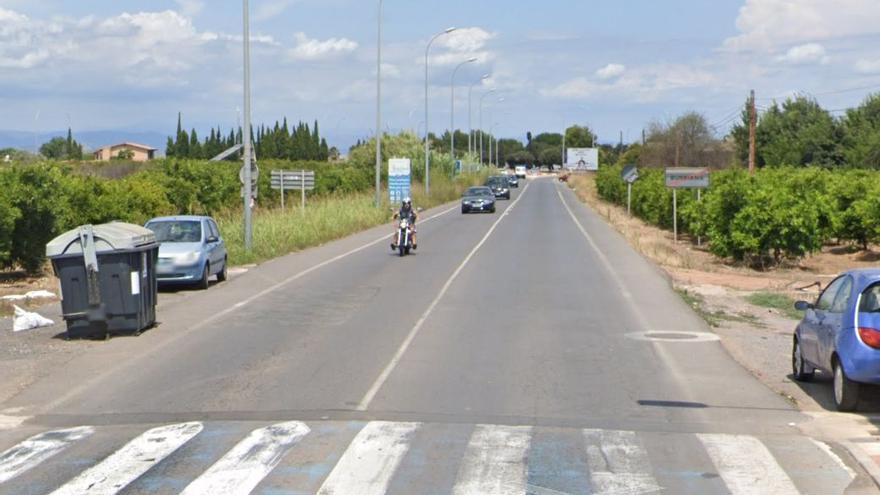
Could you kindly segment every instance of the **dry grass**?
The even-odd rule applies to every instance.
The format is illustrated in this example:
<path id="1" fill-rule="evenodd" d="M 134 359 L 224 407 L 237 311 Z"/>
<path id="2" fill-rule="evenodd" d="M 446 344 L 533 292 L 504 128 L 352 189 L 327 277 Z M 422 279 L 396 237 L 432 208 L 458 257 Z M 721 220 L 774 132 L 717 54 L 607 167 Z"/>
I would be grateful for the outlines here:
<path id="1" fill-rule="evenodd" d="M 746 266 L 719 259 L 707 251 L 706 246 L 697 246 L 695 240 L 683 235 L 678 243 L 673 242 L 671 232 L 646 223 L 637 218 L 628 216 L 625 208 L 601 200 L 598 196 L 593 175 L 574 175 L 567 182 L 581 200 L 590 206 L 616 230 L 622 234 L 635 249 L 665 269 L 677 282 L 694 285 L 706 284 L 724 286 L 739 290 L 784 292 L 790 297 L 803 298 L 804 294 L 795 289 L 819 281 L 825 284 L 836 274 L 847 269 L 876 266 L 880 251 L 876 247 L 870 251 L 859 251 L 846 246 L 829 246 L 791 266 L 779 267 L 771 271 L 763 272 L 754 270 Z"/>

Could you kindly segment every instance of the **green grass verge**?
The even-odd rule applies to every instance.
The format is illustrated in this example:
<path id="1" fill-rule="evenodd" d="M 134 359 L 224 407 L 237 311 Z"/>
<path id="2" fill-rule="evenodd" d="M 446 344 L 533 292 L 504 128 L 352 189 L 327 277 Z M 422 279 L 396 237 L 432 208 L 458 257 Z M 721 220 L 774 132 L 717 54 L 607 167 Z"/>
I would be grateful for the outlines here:
<path id="1" fill-rule="evenodd" d="M 768 292 L 755 292 L 744 299 L 751 304 L 761 307 L 779 310 L 785 316 L 794 320 L 799 320 L 803 317 L 803 313 L 794 308 L 795 301 L 791 298 L 783 294 Z"/>
<path id="2" fill-rule="evenodd" d="M 301 211 L 296 200 L 284 213 L 279 209 L 255 210 L 253 216 L 253 249 L 249 252 L 244 249 L 243 216 L 241 211 L 231 211 L 215 217 L 226 241 L 230 264 L 234 266 L 260 262 L 347 236 L 390 221 L 392 205 L 385 203 L 379 208 L 374 207 L 374 193 L 359 193 L 354 195 L 308 199 L 305 211 Z M 447 178 L 433 178 L 430 198 L 424 194 L 424 185 L 413 184 L 413 205 L 427 209 L 458 199 L 465 188 L 478 184 L 482 184 L 489 172 L 463 175 L 454 181 Z"/>
<path id="3" fill-rule="evenodd" d="M 718 327 L 724 321 L 739 322 L 749 324 L 756 327 L 764 327 L 759 318 L 747 313 L 729 313 L 721 310 L 711 311 L 705 307 L 705 300 L 700 294 L 692 293 L 682 289 L 675 289 L 682 299 L 711 327 Z"/>

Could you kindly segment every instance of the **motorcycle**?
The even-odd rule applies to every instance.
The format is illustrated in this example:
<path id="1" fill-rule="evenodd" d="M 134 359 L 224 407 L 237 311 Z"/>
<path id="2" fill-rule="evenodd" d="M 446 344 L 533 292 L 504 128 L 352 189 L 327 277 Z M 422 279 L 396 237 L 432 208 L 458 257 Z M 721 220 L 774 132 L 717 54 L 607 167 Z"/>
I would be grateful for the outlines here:
<path id="1" fill-rule="evenodd" d="M 395 244 L 401 257 L 410 253 L 412 246 L 412 226 L 408 218 L 401 218 L 399 224 L 396 242 Z"/>

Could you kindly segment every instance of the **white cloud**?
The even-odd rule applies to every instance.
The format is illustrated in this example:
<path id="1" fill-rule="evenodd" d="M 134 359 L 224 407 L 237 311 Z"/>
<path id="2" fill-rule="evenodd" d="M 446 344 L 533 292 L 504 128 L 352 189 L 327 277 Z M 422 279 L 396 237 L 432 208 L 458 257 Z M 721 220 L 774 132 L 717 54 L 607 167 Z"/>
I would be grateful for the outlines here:
<path id="1" fill-rule="evenodd" d="M 346 38 L 331 38 L 324 40 L 311 39 L 305 33 L 299 32 L 294 35 L 296 42 L 296 46 L 290 50 L 290 54 L 294 59 L 305 60 L 314 60 L 327 58 L 343 54 L 349 53 L 357 49 L 359 45 L 355 42 Z"/>
<path id="2" fill-rule="evenodd" d="M 621 75 L 625 72 L 626 68 L 624 65 L 615 63 L 610 63 L 596 72 L 597 77 L 604 80 L 612 79 Z"/>
<path id="3" fill-rule="evenodd" d="M 180 11 L 184 16 L 191 17 L 199 14 L 204 9 L 205 3 L 203 0 L 174 0 L 180 7 Z"/>
<path id="4" fill-rule="evenodd" d="M 253 17 L 255 21 L 262 21 L 270 19 L 284 12 L 289 7 L 297 0 L 267 0 L 260 3 L 255 9 Z"/>
<path id="5" fill-rule="evenodd" d="M 880 59 L 860 59 L 855 63 L 855 68 L 858 73 L 865 74 L 880 74 Z"/>
<path id="6" fill-rule="evenodd" d="M 438 45 L 451 51 L 468 53 L 479 51 L 486 45 L 488 41 L 495 37 L 495 34 L 484 30 L 478 27 L 472 27 L 470 28 L 460 28 L 445 36 L 441 37 L 438 41 Z"/>
<path id="7" fill-rule="evenodd" d="M 752 50 L 771 50 L 778 46 L 830 39 L 877 33 L 877 27 L 880 23 L 880 8 L 876 0 L 747 0 L 745 5 L 741 8 L 735 24 L 741 33 L 724 41 L 724 47 L 733 51 Z"/>
<path id="8" fill-rule="evenodd" d="M 709 87 L 717 82 L 717 77 L 705 71 L 684 65 L 658 65 L 624 71 L 615 79 L 602 79 L 599 75 L 594 79 L 583 77 L 575 78 L 553 87 L 540 90 L 541 94 L 546 97 L 566 99 L 586 99 L 607 94 L 623 95 L 641 101 L 653 101 L 663 94 L 676 90 Z"/>
<path id="9" fill-rule="evenodd" d="M 828 63 L 829 59 L 823 46 L 817 43 L 809 43 L 801 45 L 795 46 L 789 49 L 784 55 L 777 57 L 778 62 L 795 65 L 812 64 L 823 64 Z"/>

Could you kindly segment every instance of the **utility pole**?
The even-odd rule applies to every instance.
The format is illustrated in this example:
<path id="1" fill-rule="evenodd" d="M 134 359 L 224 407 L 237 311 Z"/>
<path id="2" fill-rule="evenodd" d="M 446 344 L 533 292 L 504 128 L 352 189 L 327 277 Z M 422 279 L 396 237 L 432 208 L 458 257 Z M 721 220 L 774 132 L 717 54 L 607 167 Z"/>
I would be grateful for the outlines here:
<path id="1" fill-rule="evenodd" d="M 646 133 L 644 129 L 642 129 L 642 146 L 645 146 L 646 144 Z"/>
<path id="2" fill-rule="evenodd" d="M 756 148 L 756 127 L 757 119 L 755 103 L 755 91 L 751 90 L 749 102 L 749 156 L 748 158 L 749 174 L 754 176 L 755 170 Z"/>

